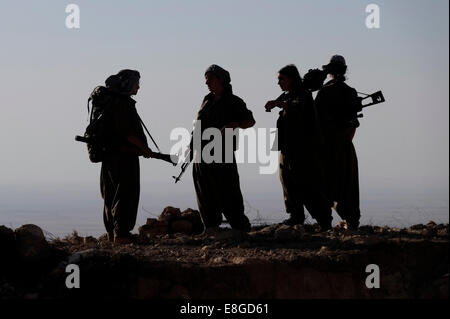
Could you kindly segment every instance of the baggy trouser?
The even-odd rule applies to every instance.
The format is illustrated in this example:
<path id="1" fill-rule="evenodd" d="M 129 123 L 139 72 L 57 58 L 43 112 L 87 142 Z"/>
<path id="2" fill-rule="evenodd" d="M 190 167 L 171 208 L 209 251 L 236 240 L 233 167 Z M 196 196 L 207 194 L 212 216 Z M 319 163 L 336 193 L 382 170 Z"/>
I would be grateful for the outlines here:
<path id="1" fill-rule="evenodd" d="M 140 190 L 140 174 L 139 159 L 137 156 L 119 155 L 110 159 L 103 161 L 101 169 L 100 184 L 101 194 L 104 201 L 103 218 L 104 224 L 108 234 L 119 236 L 126 236 L 135 226 L 138 209 Z"/>
<path id="2" fill-rule="evenodd" d="M 327 198 L 324 186 L 324 177 L 320 167 L 316 167 L 316 162 L 312 160 L 308 162 L 299 158 L 293 159 L 280 153 L 280 161 L 279 172 L 280 180 L 282 185 L 284 201 L 286 212 L 294 218 L 302 223 L 305 219 L 304 206 L 313 218 L 321 225 L 331 225 L 332 216 L 331 213 L 331 201 Z"/>
<path id="3" fill-rule="evenodd" d="M 206 228 L 219 226 L 222 221 L 222 212 L 232 228 L 246 231 L 250 230 L 250 224 L 249 219 L 245 216 L 244 211 L 243 197 L 241 192 L 238 172 L 236 163 L 213 163 L 209 164 L 203 163 L 193 163 L 193 177 L 197 200 L 199 210 L 203 223 Z"/>
<path id="4" fill-rule="evenodd" d="M 341 138 L 332 140 L 328 148 L 330 152 L 328 157 L 329 161 L 328 165 L 328 174 L 331 186 L 331 197 L 333 201 L 337 202 L 336 211 L 341 218 L 353 224 L 358 224 L 361 216 L 359 194 L 359 181 L 358 162 L 356 152 L 353 144 L 349 139 Z"/>

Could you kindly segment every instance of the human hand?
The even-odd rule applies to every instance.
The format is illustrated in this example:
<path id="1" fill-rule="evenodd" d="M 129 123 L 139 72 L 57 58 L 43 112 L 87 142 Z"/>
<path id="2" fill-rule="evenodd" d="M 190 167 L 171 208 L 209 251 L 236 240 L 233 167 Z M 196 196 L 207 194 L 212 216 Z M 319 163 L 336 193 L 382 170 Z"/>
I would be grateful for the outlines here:
<path id="1" fill-rule="evenodd" d="M 265 108 L 266 112 L 270 112 L 271 110 L 272 109 L 277 106 L 278 102 L 279 101 L 273 100 L 272 101 L 268 101 L 265 106 Z"/>
<path id="2" fill-rule="evenodd" d="M 145 157 L 143 158 L 148 158 L 153 157 L 154 152 L 149 148 L 146 148 L 143 152 L 143 154 L 141 154 Z"/>

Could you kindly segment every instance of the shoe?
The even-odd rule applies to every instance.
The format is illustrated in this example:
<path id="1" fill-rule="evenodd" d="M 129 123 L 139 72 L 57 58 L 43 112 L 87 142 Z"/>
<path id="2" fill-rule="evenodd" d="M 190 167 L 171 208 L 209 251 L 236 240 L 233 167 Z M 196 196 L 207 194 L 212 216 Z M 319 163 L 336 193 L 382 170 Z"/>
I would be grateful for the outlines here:
<path id="1" fill-rule="evenodd" d="M 325 232 L 332 229 L 332 227 L 331 222 L 329 223 L 325 223 L 319 224 L 320 226 L 320 230 L 321 232 Z"/>
<path id="2" fill-rule="evenodd" d="M 296 217 L 292 217 L 292 215 L 290 218 L 283 221 L 282 224 L 290 226 L 300 225 L 298 224 L 303 225 L 304 223 L 304 219 Z"/>
<path id="3" fill-rule="evenodd" d="M 107 233 L 107 238 L 109 242 L 114 242 L 114 233 Z"/>
<path id="4" fill-rule="evenodd" d="M 349 230 L 358 230 L 359 225 L 359 221 L 346 221 L 348 231 Z"/>
<path id="5" fill-rule="evenodd" d="M 236 231 L 246 232 L 247 233 L 251 231 L 251 226 L 249 222 L 248 224 L 238 225 L 233 225 L 231 228 Z"/>
<path id="6" fill-rule="evenodd" d="M 208 236 L 215 235 L 221 232 L 221 228 L 218 226 L 214 226 L 216 227 L 206 227 L 202 233 L 201 232 L 200 236 Z"/>

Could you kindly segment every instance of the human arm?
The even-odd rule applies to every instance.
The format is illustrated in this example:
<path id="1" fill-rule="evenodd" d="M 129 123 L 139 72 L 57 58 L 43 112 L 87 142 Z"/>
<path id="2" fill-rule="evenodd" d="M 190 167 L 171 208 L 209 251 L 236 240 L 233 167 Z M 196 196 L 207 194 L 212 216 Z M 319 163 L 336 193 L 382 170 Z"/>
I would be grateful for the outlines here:
<path id="1" fill-rule="evenodd" d="M 153 157 L 153 151 L 144 143 L 138 138 L 136 136 L 132 135 L 128 135 L 126 139 L 130 143 L 138 149 L 141 155 L 147 158 Z"/>
<path id="2" fill-rule="evenodd" d="M 229 122 L 222 127 L 221 130 L 223 133 L 226 128 L 230 128 L 234 129 L 237 128 L 246 129 L 255 125 L 256 122 L 251 111 L 247 108 L 245 102 L 239 98 L 236 98 L 232 106 L 232 110 Z"/>

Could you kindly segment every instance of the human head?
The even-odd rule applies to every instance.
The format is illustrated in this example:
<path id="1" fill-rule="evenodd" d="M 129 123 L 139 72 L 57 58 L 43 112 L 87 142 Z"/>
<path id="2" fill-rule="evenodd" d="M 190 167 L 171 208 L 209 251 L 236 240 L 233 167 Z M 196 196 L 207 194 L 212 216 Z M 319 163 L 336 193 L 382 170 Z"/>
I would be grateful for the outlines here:
<path id="1" fill-rule="evenodd" d="M 302 79 L 299 72 L 297 68 L 294 64 L 289 64 L 279 70 L 278 75 L 278 83 L 282 91 L 292 91 L 300 89 L 302 85 Z"/>
<path id="2" fill-rule="evenodd" d="M 340 78 L 341 79 L 345 79 L 345 74 L 347 70 L 347 67 L 346 62 L 344 57 L 340 55 L 333 55 L 330 60 L 328 64 L 323 66 L 323 70 L 334 77 L 336 79 Z"/>
<path id="3" fill-rule="evenodd" d="M 231 81 L 230 75 L 228 71 L 217 65 L 213 64 L 213 65 L 209 66 L 205 72 L 206 84 L 212 93 L 217 94 L 224 92 L 228 93 L 232 93 L 232 87 L 230 83 Z"/>
<path id="4" fill-rule="evenodd" d="M 136 95 L 139 89 L 140 72 L 134 70 L 124 69 L 114 75 L 109 76 L 105 82 L 106 87 L 118 93 L 126 95 Z"/>

